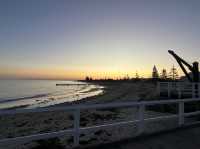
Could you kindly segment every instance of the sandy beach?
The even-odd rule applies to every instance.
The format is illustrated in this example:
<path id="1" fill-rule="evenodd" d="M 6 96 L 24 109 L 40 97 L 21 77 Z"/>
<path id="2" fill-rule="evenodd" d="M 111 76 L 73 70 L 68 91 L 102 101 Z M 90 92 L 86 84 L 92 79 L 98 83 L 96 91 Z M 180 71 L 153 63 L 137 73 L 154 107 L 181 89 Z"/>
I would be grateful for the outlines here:
<path id="1" fill-rule="evenodd" d="M 68 112 L 45 112 L 41 113 L 20 114 L 9 116 L 1 116 L 0 119 L 0 139 L 27 135 L 39 133 L 50 132 L 67 129 L 73 127 L 73 119 L 72 115 Z M 91 104 L 117 102 L 137 101 L 150 100 L 157 98 L 156 87 L 153 83 L 149 82 L 92 82 L 104 86 L 104 92 L 100 95 L 91 97 L 78 101 L 71 103 L 64 103 L 55 106 L 71 106 L 75 104 Z M 124 120 L 137 119 L 138 115 L 137 116 L 138 108 L 122 108 L 118 109 L 93 110 L 87 111 L 81 111 L 81 127 L 90 126 L 97 124 L 101 124 L 108 123 L 112 121 L 120 121 Z M 101 130 L 94 132 L 90 132 L 87 134 L 81 134 L 80 144 L 84 146 L 102 143 L 110 142 L 135 136 L 136 128 L 138 126 L 132 125 L 129 127 L 117 127 L 112 129 L 106 130 Z M 162 121 L 155 125 L 149 124 L 146 126 L 148 127 L 152 128 L 148 130 L 155 131 L 167 128 L 174 127 L 176 121 L 166 123 Z M 37 142 L 28 143 L 24 145 L 14 146 L 10 146 L 6 148 L 23 149 L 33 148 L 38 146 L 41 142 L 35 141 Z M 72 147 L 72 137 L 63 137 L 58 141 L 65 145 L 68 149 Z M 163 115 L 166 115 L 166 113 L 162 113 L 150 111 L 147 111 L 145 115 L 147 117 L 151 117 Z"/>

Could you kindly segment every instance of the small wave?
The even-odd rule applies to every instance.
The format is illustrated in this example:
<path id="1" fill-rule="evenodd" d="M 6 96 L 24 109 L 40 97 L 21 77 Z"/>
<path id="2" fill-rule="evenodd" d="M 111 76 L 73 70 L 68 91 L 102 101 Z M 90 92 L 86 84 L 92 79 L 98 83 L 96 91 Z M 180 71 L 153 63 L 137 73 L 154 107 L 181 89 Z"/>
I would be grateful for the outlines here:
<path id="1" fill-rule="evenodd" d="M 98 88 L 92 88 L 90 89 L 85 91 L 81 91 L 78 93 L 83 93 L 84 94 L 93 92 L 101 90 Z"/>
<path id="2" fill-rule="evenodd" d="M 32 108 L 45 107 L 49 106 L 63 103 L 67 102 L 71 102 L 79 100 L 96 95 L 101 94 L 103 87 L 98 85 L 88 84 L 78 86 L 72 85 L 74 87 L 63 87 L 57 88 L 56 86 L 55 90 L 50 90 L 45 93 L 36 93 L 35 95 L 31 96 L 24 96 L 13 98 L 0 98 L 0 104 L 2 104 L 0 108 L 2 109 L 11 108 Z"/>
<path id="3" fill-rule="evenodd" d="M 31 96 L 16 98 L 8 99 L 0 99 L 0 103 L 4 103 L 9 102 L 18 101 L 26 99 L 30 99 L 37 98 L 46 97 L 50 94 L 40 94 Z"/>

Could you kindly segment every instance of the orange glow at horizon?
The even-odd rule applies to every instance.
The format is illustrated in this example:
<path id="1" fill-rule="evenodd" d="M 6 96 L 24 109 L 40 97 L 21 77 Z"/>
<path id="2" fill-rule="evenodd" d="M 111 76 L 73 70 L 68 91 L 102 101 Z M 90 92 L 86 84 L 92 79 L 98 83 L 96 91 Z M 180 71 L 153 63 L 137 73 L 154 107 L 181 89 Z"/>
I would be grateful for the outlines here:
<path id="1" fill-rule="evenodd" d="M 135 77 L 136 73 L 136 71 L 117 71 L 113 70 L 109 71 L 110 70 L 102 71 L 104 70 L 99 71 L 95 70 L 91 71 L 87 70 L 74 70 L 56 69 L 24 69 L 20 68 L 16 69 L 7 69 L 3 68 L 5 69 L 0 69 L 0 77 L 4 77 L 22 79 L 63 79 L 76 80 L 81 79 L 85 79 L 86 76 L 93 77 L 91 78 L 98 79 L 111 78 L 116 79 L 125 78 L 123 77 L 129 76 L 130 78 Z M 146 72 L 142 72 L 138 71 L 139 76 L 142 77 L 150 77 L 151 75 L 151 73 L 147 71 Z"/>
<path id="2" fill-rule="evenodd" d="M 148 78 L 151 77 L 151 69 L 144 71 L 139 70 L 139 71 L 130 70 L 126 71 L 126 70 L 121 71 L 111 70 L 90 70 L 68 70 L 60 68 L 50 69 L 24 69 L 20 68 L 16 69 L 8 69 L 4 68 L 3 70 L 1 67 L 0 72 L 0 77 L 2 78 L 6 78 L 27 79 L 55 79 L 74 80 L 85 79 L 86 76 L 92 77 L 94 79 L 104 79 L 106 78 L 119 79 L 129 76 L 127 77 L 132 78 L 136 76 L 136 71 L 140 77 Z M 182 75 L 181 71 L 179 69 L 179 74 Z M 161 72 L 161 71 L 162 70 L 158 71 Z"/>

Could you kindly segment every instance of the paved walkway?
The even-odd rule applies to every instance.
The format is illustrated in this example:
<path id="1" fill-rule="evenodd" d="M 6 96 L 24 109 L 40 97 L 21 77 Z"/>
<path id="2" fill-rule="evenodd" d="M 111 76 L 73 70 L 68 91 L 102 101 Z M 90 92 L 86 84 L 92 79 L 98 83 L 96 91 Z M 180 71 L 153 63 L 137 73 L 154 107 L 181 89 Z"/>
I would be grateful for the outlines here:
<path id="1" fill-rule="evenodd" d="M 197 126 L 188 128 L 184 128 L 173 131 L 158 134 L 139 138 L 131 139 L 124 141 L 110 144 L 98 146 L 99 147 L 93 147 L 96 149 L 199 149 L 200 147 L 200 125 Z"/>

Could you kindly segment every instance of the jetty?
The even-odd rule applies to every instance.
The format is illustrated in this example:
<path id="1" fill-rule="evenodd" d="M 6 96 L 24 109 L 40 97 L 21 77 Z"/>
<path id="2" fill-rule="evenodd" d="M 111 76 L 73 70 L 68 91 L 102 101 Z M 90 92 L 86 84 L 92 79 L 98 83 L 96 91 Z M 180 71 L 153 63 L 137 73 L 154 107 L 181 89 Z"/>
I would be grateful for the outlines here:
<path id="1" fill-rule="evenodd" d="M 89 84 L 65 84 L 59 83 L 55 85 L 58 86 L 84 86 Z"/>

